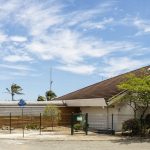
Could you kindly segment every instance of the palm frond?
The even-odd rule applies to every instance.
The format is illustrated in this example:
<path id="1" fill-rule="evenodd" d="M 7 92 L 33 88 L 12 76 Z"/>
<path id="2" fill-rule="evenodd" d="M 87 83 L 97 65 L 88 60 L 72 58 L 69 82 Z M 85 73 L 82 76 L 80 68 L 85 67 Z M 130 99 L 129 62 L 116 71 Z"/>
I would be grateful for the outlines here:
<path id="1" fill-rule="evenodd" d="M 11 93 L 11 92 L 7 87 L 6 89 L 9 94 Z"/>

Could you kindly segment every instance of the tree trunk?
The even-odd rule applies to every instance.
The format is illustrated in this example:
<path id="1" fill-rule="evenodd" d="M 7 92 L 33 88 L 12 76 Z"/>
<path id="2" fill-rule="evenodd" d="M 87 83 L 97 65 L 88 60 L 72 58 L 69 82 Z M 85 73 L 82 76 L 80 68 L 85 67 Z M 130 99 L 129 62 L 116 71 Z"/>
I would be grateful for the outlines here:
<path id="1" fill-rule="evenodd" d="M 138 118 L 135 116 L 137 116 L 137 112 L 136 111 L 138 110 L 134 109 L 134 119 Z"/>
<path id="2" fill-rule="evenodd" d="M 134 104 L 134 119 L 138 118 L 137 117 L 137 112 L 138 108 L 137 110 L 137 105 L 135 101 Z"/>
<path id="3" fill-rule="evenodd" d="M 14 93 L 10 94 L 12 95 L 12 101 L 14 101 Z"/>
<path id="4" fill-rule="evenodd" d="M 149 106 L 149 103 L 147 102 L 146 106 L 142 113 L 140 118 L 141 124 L 141 137 L 143 133 L 145 135 L 145 123 L 143 119 L 147 110 Z M 144 131 L 143 128 L 143 126 L 144 127 Z M 143 132 L 142 131 L 143 129 Z"/>
<path id="5" fill-rule="evenodd" d="M 140 120 L 141 118 L 142 120 L 149 106 L 148 102 L 146 105 L 146 106 L 141 115 L 141 116 Z"/>

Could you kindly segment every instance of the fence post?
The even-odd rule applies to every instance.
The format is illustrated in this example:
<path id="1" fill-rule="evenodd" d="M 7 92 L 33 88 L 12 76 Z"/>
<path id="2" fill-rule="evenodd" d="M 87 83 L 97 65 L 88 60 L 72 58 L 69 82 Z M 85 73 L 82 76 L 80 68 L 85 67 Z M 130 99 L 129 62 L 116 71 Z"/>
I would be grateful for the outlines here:
<path id="1" fill-rule="evenodd" d="M 108 104 L 106 108 L 107 110 L 107 131 L 109 128 L 109 113 Z"/>
<path id="2" fill-rule="evenodd" d="M 41 112 L 40 114 L 40 136 L 41 134 Z"/>
<path id="3" fill-rule="evenodd" d="M 11 111 L 10 114 L 10 123 L 9 121 L 10 125 L 9 124 L 10 128 L 9 126 L 10 129 L 10 135 L 11 133 Z"/>
<path id="4" fill-rule="evenodd" d="M 23 135 L 23 139 L 24 137 L 24 122 L 23 111 L 23 107 L 22 109 L 22 125 Z"/>
<path id="5" fill-rule="evenodd" d="M 85 117 L 86 121 L 86 123 L 85 126 L 86 124 L 85 131 L 86 135 L 88 135 L 88 114 L 87 112 Z"/>
<path id="6" fill-rule="evenodd" d="M 74 113 L 72 113 L 71 118 L 71 135 L 75 134 L 74 133 L 74 128 L 73 130 L 74 123 L 73 116 L 74 118 Z"/>
<path id="7" fill-rule="evenodd" d="M 114 119 L 114 114 L 112 114 L 112 134 L 114 134 L 113 127 L 114 129 L 113 125 Z"/>

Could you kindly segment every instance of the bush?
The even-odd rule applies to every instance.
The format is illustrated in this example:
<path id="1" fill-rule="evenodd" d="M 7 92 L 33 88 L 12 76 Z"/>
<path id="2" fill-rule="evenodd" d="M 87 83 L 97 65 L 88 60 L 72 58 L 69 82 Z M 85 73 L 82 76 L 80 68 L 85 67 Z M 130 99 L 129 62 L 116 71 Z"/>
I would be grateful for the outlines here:
<path id="1" fill-rule="evenodd" d="M 123 131 L 131 131 L 132 135 L 136 135 L 139 134 L 140 130 L 140 125 L 138 120 L 136 119 L 130 119 L 126 121 L 125 121 L 122 126 Z"/>
<path id="2" fill-rule="evenodd" d="M 27 131 L 29 129 L 35 130 L 39 129 L 39 126 L 36 124 L 30 123 L 32 124 L 27 124 L 26 127 Z"/>
<path id="3" fill-rule="evenodd" d="M 77 130 L 81 130 L 82 129 L 82 125 L 79 123 L 75 124 L 74 125 L 74 129 Z"/>

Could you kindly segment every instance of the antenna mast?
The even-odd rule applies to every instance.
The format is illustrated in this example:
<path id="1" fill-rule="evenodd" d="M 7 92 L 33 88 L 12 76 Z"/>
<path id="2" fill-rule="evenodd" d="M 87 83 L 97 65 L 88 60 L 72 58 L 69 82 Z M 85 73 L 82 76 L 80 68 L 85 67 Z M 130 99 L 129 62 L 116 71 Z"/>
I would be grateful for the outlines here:
<path id="1" fill-rule="evenodd" d="M 52 89 L 52 82 L 53 84 L 52 77 L 52 67 L 50 67 L 50 92 Z"/>

